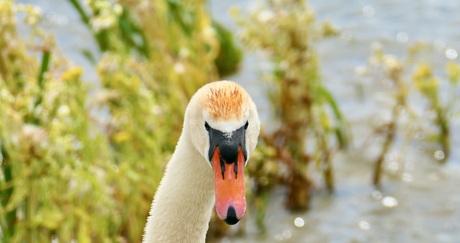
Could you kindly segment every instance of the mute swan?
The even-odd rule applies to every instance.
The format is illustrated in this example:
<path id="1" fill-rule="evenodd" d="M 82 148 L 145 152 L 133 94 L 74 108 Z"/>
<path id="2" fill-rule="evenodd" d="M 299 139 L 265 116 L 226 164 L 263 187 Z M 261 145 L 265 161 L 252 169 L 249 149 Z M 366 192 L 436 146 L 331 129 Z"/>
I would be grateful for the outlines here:
<path id="1" fill-rule="evenodd" d="M 260 123 L 255 105 L 250 97 L 242 87 L 235 83 L 228 81 L 217 81 L 205 85 L 196 92 L 191 99 L 186 109 L 182 132 L 173 154 L 153 200 L 149 216 L 145 228 L 143 242 L 205 242 L 206 234 L 214 203 L 216 208 L 217 215 L 228 224 L 236 224 L 244 215 L 246 211 L 246 205 L 244 185 L 244 168 L 250 155 L 256 147 L 260 127 Z"/>

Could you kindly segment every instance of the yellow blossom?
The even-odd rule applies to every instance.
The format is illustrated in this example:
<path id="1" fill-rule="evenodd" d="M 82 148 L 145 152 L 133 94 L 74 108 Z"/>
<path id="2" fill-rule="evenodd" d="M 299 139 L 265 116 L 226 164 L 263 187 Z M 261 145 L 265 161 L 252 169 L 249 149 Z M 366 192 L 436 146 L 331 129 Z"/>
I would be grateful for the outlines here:
<path id="1" fill-rule="evenodd" d="M 80 67 L 73 67 L 67 70 L 62 74 L 61 79 L 64 81 L 70 81 L 75 80 L 79 78 L 80 78 L 81 74 L 83 73 L 83 69 Z"/>
<path id="2" fill-rule="evenodd" d="M 119 143 L 122 142 L 129 140 L 131 138 L 131 134 L 125 131 L 120 131 L 122 132 L 119 132 L 115 134 L 114 133 L 113 139 L 114 141 Z"/>
<path id="3" fill-rule="evenodd" d="M 431 68 L 427 65 L 425 64 L 421 64 L 416 70 L 413 74 L 413 78 L 416 79 L 421 79 L 426 78 L 432 76 Z"/>
<path id="4" fill-rule="evenodd" d="M 447 73 L 450 81 L 454 84 L 458 83 L 458 82 L 460 78 L 460 64 L 457 64 L 453 62 L 449 62 L 447 66 Z"/>
<path id="5" fill-rule="evenodd" d="M 327 113 L 323 110 L 319 110 L 320 118 L 321 123 L 324 129 L 326 130 L 330 130 L 332 127 L 331 120 Z"/>
<path id="6" fill-rule="evenodd" d="M 41 10 L 39 7 L 31 5 L 25 5 L 24 10 L 24 11 L 26 14 L 24 21 L 27 25 L 36 25 L 40 19 L 41 17 Z"/>
<path id="7" fill-rule="evenodd" d="M 415 86 L 421 93 L 430 98 L 434 98 L 436 95 L 438 87 L 438 80 L 434 77 L 433 77 L 431 69 L 429 66 L 425 64 L 421 64 L 414 72 L 412 75 L 413 81 L 415 85 Z"/>

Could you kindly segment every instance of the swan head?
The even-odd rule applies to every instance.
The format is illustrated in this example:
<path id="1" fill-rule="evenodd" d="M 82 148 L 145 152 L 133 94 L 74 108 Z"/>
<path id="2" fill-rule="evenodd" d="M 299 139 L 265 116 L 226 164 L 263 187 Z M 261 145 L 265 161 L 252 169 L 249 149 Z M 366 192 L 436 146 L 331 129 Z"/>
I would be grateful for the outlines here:
<path id="1" fill-rule="evenodd" d="M 255 105 L 248 93 L 238 84 L 228 81 L 217 81 L 205 85 L 197 91 L 190 101 L 186 111 L 186 127 L 190 135 L 191 142 L 210 166 L 213 172 L 217 215 L 228 224 L 236 224 L 246 213 L 246 204 L 244 182 L 244 168 L 257 143 L 260 127 L 260 123 Z"/>

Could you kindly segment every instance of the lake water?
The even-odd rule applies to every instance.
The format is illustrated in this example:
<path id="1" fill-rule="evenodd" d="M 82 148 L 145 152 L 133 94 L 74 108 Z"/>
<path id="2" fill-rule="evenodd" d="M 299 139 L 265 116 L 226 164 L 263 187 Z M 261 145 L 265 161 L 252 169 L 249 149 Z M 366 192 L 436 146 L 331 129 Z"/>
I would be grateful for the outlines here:
<path id="1" fill-rule="evenodd" d="M 409 145 L 403 166 L 388 163 L 390 172 L 383 178 L 383 187 L 377 191 L 371 184 L 372 160 L 375 148 L 364 146 L 365 138 L 372 136 L 369 121 L 375 122 L 383 116 L 379 111 L 386 106 L 379 106 L 378 97 L 382 96 L 380 83 L 357 76 L 356 70 L 365 65 L 371 53 L 371 45 L 376 42 L 381 43 L 387 52 L 401 56 L 411 44 L 420 39 L 436 47 L 430 63 L 438 70 L 443 70 L 448 58 L 459 60 L 454 54 L 460 52 L 460 0 L 418 0 L 406 1 L 388 0 L 384 1 L 372 0 L 365 1 L 315 0 L 309 3 L 316 10 L 319 21 L 329 20 L 342 31 L 340 36 L 320 42 L 317 47 L 320 53 L 324 82 L 336 97 L 352 128 L 353 146 L 346 154 L 338 154 L 334 159 L 336 182 L 336 192 L 329 196 L 318 179 L 310 211 L 299 214 L 292 214 L 283 209 L 283 191 L 274 191 L 267 213 L 266 221 L 267 231 L 262 236 L 252 222 L 251 214 L 248 214 L 247 233 L 244 238 L 233 237 L 223 238 L 221 242 L 441 242 L 460 242 L 460 152 L 457 148 L 460 144 L 460 126 L 458 111 L 452 122 L 452 151 L 450 159 L 446 165 L 440 166 L 434 162 L 431 154 L 427 154 L 417 145 Z M 85 48 L 97 52 L 92 36 L 80 22 L 79 17 L 67 1 L 45 0 L 36 1 L 29 0 L 16 2 L 32 3 L 40 6 L 47 19 L 43 26 L 55 33 L 60 47 L 76 64 L 85 66 L 85 79 L 97 83 L 97 77 L 92 66 L 81 53 Z M 261 55 L 247 54 L 240 73 L 229 78 L 240 83 L 247 88 L 256 101 L 262 121 L 266 123 L 272 119 L 269 106 L 258 78 L 258 72 L 264 69 Z M 251 8 L 252 1 L 213 0 L 208 4 L 215 17 L 233 30 L 238 31 L 228 13 L 230 6 L 238 5 L 245 9 Z M 359 94 L 357 87 L 361 87 L 365 94 Z M 399 150 L 395 150 L 392 155 L 397 158 Z"/>

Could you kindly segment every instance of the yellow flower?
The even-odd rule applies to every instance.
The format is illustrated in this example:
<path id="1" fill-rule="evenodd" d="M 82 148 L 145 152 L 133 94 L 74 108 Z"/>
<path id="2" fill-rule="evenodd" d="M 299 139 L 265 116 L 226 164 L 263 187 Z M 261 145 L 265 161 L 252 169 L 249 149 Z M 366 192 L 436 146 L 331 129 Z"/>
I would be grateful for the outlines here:
<path id="1" fill-rule="evenodd" d="M 424 95 L 433 100 L 436 96 L 438 87 L 438 80 L 434 77 L 433 77 L 431 68 L 427 65 L 426 64 L 422 64 L 416 69 L 412 75 L 413 80 L 414 84 L 419 91 Z"/>
<path id="2" fill-rule="evenodd" d="M 31 25 L 31 26 L 36 25 L 39 21 L 41 17 L 41 10 L 39 7 L 31 5 L 25 5 L 24 10 L 24 11 L 26 14 L 25 20 L 24 20 L 26 24 Z"/>
<path id="3" fill-rule="evenodd" d="M 413 79 L 415 80 L 419 80 L 428 78 L 432 76 L 431 68 L 427 65 L 425 64 L 421 64 L 416 70 L 413 74 Z"/>
<path id="4" fill-rule="evenodd" d="M 424 64 L 420 65 L 419 65 L 412 75 L 412 78 L 417 89 L 421 91 L 422 90 L 424 89 L 424 85 L 426 84 L 425 80 L 431 76 L 431 70 L 429 66 Z"/>
<path id="5" fill-rule="evenodd" d="M 119 143 L 122 142 L 129 140 L 131 138 L 131 134 L 125 131 L 123 131 L 116 133 L 113 137 L 114 141 Z"/>
<path id="6" fill-rule="evenodd" d="M 319 110 L 320 116 L 320 120 L 321 124 L 325 130 L 330 130 L 332 127 L 331 120 L 327 113 L 323 110 Z"/>
<path id="7" fill-rule="evenodd" d="M 0 4 L 0 12 L 11 12 L 11 11 L 13 7 L 13 5 L 12 1 L 1 1 Z"/>
<path id="8" fill-rule="evenodd" d="M 142 84 L 142 82 L 140 78 L 136 76 L 134 76 L 127 79 L 125 80 L 128 82 L 125 82 L 127 88 L 134 91 L 138 91 Z"/>
<path id="9" fill-rule="evenodd" d="M 79 67 L 72 67 L 67 70 L 61 75 L 61 79 L 64 81 L 72 81 L 80 78 L 80 77 L 83 72 L 83 68 Z"/>
<path id="10" fill-rule="evenodd" d="M 454 84 L 458 83 L 458 82 L 460 78 L 460 65 L 453 62 L 449 62 L 447 65 L 447 73 L 450 81 Z"/>

